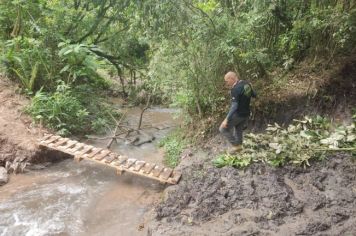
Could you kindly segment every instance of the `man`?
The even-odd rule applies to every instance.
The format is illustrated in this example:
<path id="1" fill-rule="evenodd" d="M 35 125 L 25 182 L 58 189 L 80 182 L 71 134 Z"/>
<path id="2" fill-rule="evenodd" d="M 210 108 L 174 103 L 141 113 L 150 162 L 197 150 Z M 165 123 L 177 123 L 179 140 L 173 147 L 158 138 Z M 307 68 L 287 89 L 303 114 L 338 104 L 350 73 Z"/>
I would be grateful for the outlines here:
<path id="1" fill-rule="evenodd" d="M 219 130 L 223 136 L 225 136 L 232 145 L 232 147 L 229 151 L 230 154 L 233 154 L 237 152 L 242 150 L 243 134 L 243 129 L 248 120 L 250 113 L 250 103 L 251 97 L 256 97 L 256 93 L 252 88 L 251 84 L 243 80 L 240 80 L 240 77 L 237 73 L 229 71 L 224 77 L 225 84 L 231 89 L 231 106 L 228 114 L 220 126 Z"/>

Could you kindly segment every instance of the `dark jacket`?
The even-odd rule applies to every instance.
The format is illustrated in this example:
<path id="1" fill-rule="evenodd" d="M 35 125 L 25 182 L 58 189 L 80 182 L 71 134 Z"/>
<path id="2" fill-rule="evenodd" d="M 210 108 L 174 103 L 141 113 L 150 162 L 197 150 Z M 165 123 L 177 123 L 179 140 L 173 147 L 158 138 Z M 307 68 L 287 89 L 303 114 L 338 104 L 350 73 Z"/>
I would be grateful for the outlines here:
<path id="1" fill-rule="evenodd" d="M 227 120 L 230 121 L 232 117 L 235 113 L 240 117 L 248 117 L 250 114 L 250 103 L 251 97 L 257 97 L 256 93 L 252 88 L 251 83 L 250 85 L 247 81 L 241 80 L 236 84 L 235 84 L 231 90 L 231 106 L 229 112 L 227 116 Z"/>

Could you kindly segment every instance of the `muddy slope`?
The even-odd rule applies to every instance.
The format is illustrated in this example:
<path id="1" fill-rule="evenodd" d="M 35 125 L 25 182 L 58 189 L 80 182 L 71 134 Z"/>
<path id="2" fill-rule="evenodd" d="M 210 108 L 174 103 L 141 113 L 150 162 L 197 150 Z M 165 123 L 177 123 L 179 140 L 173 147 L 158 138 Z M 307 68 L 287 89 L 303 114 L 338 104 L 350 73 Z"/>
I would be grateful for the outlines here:
<path id="1" fill-rule="evenodd" d="M 272 74 L 270 79 L 274 78 L 279 78 L 280 82 L 275 81 L 272 83 L 268 80 L 255 81 L 259 83 L 258 98 L 253 101 L 253 112 L 250 122 L 250 127 L 256 130 L 262 130 L 270 123 L 289 124 L 293 119 L 302 117 L 306 115 L 317 114 L 324 116 L 329 117 L 338 122 L 351 121 L 352 111 L 355 107 L 356 101 L 356 54 L 346 58 L 340 58 L 330 66 L 322 66 L 318 68 L 311 62 L 305 61 L 283 78 L 280 73 Z"/>
<path id="2" fill-rule="evenodd" d="M 355 159 L 346 155 L 339 155 L 318 163 L 313 163 L 312 168 L 291 167 L 275 168 L 262 164 L 256 164 L 245 170 L 240 170 L 229 167 L 219 169 L 212 167 L 209 160 L 201 160 L 183 168 L 183 178 L 178 186 L 168 187 L 165 199 L 155 210 L 155 222 L 150 225 L 150 231 L 152 235 L 353 235 L 356 231 L 356 166 Z"/>
<path id="3" fill-rule="evenodd" d="M 18 88 L 16 84 L 3 77 L 0 76 L 0 166 L 4 166 L 6 161 L 14 162 L 16 158 L 16 162 L 27 161 L 34 161 L 34 159 L 38 150 L 37 143 L 37 139 L 41 137 L 45 130 L 38 127 L 33 126 L 31 119 L 24 113 L 24 108 L 30 102 L 27 98 L 17 92 Z"/>

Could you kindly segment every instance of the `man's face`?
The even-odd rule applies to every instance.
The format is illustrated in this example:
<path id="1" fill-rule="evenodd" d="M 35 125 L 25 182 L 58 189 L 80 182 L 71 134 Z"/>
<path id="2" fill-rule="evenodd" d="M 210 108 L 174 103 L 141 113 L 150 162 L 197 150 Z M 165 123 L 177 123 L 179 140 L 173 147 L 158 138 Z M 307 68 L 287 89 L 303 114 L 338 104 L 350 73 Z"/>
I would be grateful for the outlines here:
<path id="1" fill-rule="evenodd" d="M 225 84 L 227 87 L 231 88 L 234 84 L 236 81 L 236 80 L 230 77 L 226 77 L 228 78 L 224 78 Z"/>

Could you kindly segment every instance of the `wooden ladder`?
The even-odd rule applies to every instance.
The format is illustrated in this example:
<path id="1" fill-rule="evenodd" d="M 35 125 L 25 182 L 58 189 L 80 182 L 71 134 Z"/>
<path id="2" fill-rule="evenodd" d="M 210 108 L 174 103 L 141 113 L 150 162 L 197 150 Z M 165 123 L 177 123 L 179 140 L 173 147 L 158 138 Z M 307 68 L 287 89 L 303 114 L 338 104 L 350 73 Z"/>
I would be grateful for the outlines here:
<path id="1" fill-rule="evenodd" d="M 84 159 L 115 168 L 120 175 L 124 172 L 128 172 L 159 181 L 162 183 L 177 184 L 181 177 L 181 173 L 170 168 L 168 168 L 154 164 L 120 155 L 109 150 L 96 147 L 65 138 L 55 135 L 50 134 L 45 136 L 39 143 L 40 147 L 44 147 L 66 153 L 74 157 L 75 160 L 80 161 Z"/>

